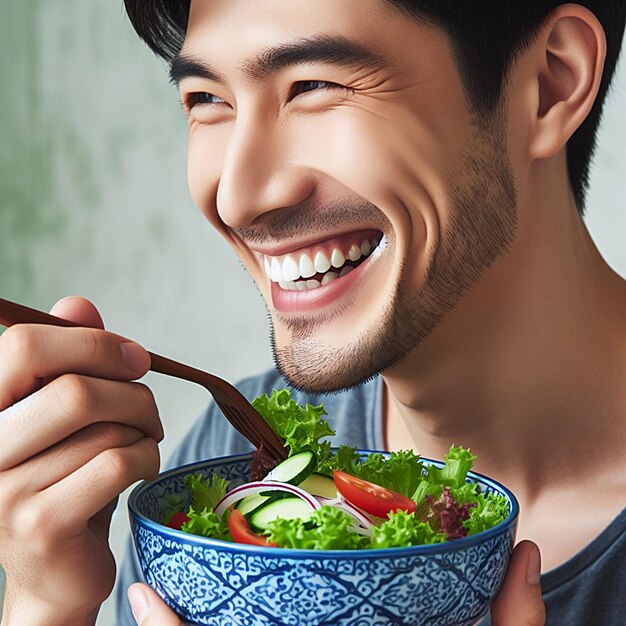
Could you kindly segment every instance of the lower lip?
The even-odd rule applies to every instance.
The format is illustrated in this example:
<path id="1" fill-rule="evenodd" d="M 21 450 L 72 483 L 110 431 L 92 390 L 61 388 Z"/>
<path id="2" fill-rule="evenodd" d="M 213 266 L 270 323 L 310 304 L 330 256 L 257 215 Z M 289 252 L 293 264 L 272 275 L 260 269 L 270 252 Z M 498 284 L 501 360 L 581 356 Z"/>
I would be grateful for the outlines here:
<path id="1" fill-rule="evenodd" d="M 299 291 L 282 289 L 277 282 L 271 282 L 271 292 L 273 304 L 276 310 L 285 313 L 294 313 L 314 310 L 330 305 L 351 289 L 372 264 L 372 256 L 370 256 L 353 270 L 342 277 L 338 278 L 327 284 L 317 288 Z"/>

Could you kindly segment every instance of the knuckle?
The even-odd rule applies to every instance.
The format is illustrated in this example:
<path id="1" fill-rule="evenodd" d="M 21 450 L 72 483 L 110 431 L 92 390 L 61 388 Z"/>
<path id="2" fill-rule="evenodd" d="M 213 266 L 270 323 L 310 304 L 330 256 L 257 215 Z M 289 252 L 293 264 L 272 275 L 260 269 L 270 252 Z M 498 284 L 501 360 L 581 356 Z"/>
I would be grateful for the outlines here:
<path id="1" fill-rule="evenodd" d="M 100 463 L 103 473 L 115 484 L 120 484 L 125 482 L 132 473 L 133 469 L 132 459 L 125 448 L 115 448 L 106 450 L 100 454 Z"/>
<path id="2" fill-rule="evenodd" d="M 64 374 L 55 380 L 52 384 L 55 390 L 58 401 L 71 413 L 78 412 L 87 412 L 93 407 L 93 389 L 91 389 L 89 378 L 74 374 Z"/>
<path id="3" fill-rule="evenodd" d="M 55 541 L 55 525 L 51 518 L 50 512 L 44 509 L 36 501 L 20 507 L 14 512 L 14 518 L 13 527 L 17 536 L 22 538 L 27 543 L 30 552 L 42 555 L 50 552 L 54 545 Z M 43 524 L 42 520 L 47 520 Z"/>
<path id="4" fill-rule="evenodd" d="M 39 345 L 39 334 L 32 325 L 18 324 L 7 329 L 0 338 L 0 345 L 2 354 L 4 358 L 11 362 L 24 359 L 38 349 Z"/>

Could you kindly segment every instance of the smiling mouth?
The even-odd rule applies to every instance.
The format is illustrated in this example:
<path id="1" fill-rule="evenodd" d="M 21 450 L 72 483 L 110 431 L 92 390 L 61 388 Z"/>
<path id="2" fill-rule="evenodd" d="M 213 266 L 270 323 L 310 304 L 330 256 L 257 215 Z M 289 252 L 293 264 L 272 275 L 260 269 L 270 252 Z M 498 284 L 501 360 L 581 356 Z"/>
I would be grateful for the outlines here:
<path id="1" fill-rule="evenodd" d="M 301 291 L 318 289 L 348 274 L 365 261 L 379 247 L 383 236 L 380 232 L 369 231 L 360 233 L 353 233 L 280 256 L 262 255 L 265 272 L 270 281 L 278 284 L 281 289 L 288 291 Z"/>

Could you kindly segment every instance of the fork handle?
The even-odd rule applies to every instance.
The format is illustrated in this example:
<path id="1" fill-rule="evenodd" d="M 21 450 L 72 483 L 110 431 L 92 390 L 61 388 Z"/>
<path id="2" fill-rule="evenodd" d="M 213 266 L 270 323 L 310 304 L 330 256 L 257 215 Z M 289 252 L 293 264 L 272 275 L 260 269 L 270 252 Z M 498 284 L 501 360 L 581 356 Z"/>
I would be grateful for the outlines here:
<path id="1" fill-rule="evenodd" d="M 51 325 L 67 327 L 77 327 L 79 324 L 39 311 L 35 309 L 0 298 L 0 324 L 6 326 L 10 326 L 21 323 Z"/>

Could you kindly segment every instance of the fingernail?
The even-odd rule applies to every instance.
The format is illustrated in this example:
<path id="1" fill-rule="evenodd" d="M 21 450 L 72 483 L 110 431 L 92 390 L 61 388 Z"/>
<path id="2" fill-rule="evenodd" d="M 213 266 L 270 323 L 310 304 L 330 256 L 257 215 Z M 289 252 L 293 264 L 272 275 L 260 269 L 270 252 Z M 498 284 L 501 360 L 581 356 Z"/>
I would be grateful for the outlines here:
<path id="1" fill-rule="evenodd" d="M 149 614 L 149 600 L 145 591 L 139 587 L 133 587 L 135 586 L 129 588 L 127 595 L 131 606 L 132 613 L 138 625 L 141 626 L 141 624 Z"/>
<path id="2" fill-rule="evenodd" d="M 539 550 L 535 547 L 530 553 L 528 558 L 527 573 L 527 583 L 530 585 L 534 585 L 539 584 L 540 580 L 541 572 L 541 558 Z"/>
<path id="3" fill-rule="evenodd" d="M 140 374 L 144 374 L 147 370 L 149 366 L 149 358 L 144 349 L 134 342 L 125 342 L 120 344 L 123 359 L 128 367 L 134 372 Z"/>

